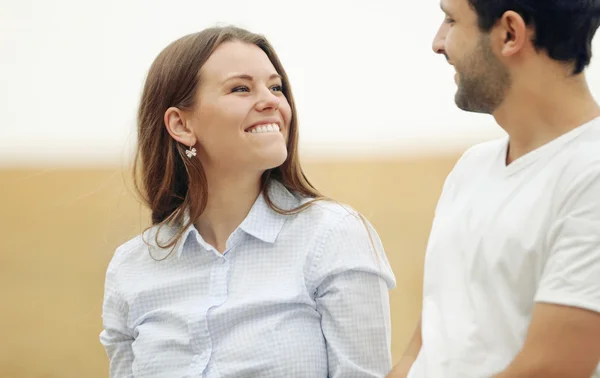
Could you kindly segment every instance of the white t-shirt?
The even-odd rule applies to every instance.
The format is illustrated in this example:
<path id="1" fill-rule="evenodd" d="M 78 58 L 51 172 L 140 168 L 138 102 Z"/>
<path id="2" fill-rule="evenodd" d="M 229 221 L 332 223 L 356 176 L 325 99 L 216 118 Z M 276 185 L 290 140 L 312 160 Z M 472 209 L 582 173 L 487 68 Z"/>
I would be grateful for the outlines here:
<path id="1" fill-rule="evenodd" d="M 468 150 L 461 158 L 446 180 L 436 211 L 426 254 L 423 295 L 422 330 L 423 346 L 408 378 L 488 378 L 506 368 L 523 346 L 534 304 L 540 302 L 568 305 L 600 312 L 600 117 L 521 157 L 507 166 L 505 162 L 508 138 L 480 144 Z M 594 376 L 600 378 L 600 366 Z"/>

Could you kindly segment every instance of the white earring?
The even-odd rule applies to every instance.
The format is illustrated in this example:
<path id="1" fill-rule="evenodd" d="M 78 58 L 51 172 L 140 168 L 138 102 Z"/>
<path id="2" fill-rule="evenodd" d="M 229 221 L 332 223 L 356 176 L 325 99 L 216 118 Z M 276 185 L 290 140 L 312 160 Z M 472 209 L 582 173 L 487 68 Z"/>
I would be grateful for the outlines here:
<path id="1" fill-rule="evenodd" d="M 192 146 L 190 146 L 189 149 L 186 150 L 186 154 L 188 158 L 190 158 L 195 157 L 197 153 L 195 148 Z"/>

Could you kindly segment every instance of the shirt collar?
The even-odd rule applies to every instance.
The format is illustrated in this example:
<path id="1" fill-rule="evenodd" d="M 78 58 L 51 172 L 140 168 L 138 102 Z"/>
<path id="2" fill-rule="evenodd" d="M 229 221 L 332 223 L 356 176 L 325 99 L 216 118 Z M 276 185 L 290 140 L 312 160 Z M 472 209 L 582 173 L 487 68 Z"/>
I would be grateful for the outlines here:
<path id="1" fill-rule="evenodd" d="M 263 193 L 261 193 L 255 202 L 249 213 L 239 227 L 248 234 L 268 243 L 274 243 L 276 240 L 288 216 L 283 214 L 279 214 L 269 206 L 265 200 Z M 277 207 L 283 210 L 292 210 L 300 204 L 300 200 L 287 190 L 284 185 L 277 181 L 272 180 L 267 186 L 266 191 L 272 203 Z"/>
<path id="2" fill-rule="evenodd" d="M 252 207 L 250 211 L 239 227 L 244 232 L 258 239 L 271 244 L 275 242 L 288 216 L 283 214 L 279 214 L 268 205 L 264 197 L 264 192 L 261 192 Z M 301 201 L 290 192 L 284 185 L 277 181 L 272 180 L 265 189 L 272 203 L 279 208 L 283 210 L 291 210 L 300 205 Z M 162 254 L 157 258 L 161 258 L 169 252 L 172 248 L 162 249 L 155 243 L 158 238 L 160 245 L 165 245 L 176 236 L 180 229 L 175 225 L 167 225 L 161 228 L 156 239 L 156 235 L 158 231 L 158 226 L 154 226 L 149 230 L 147 239 L 153 250 L 160 250 Z M 184 246 L 190 237 L 195 237 L 198 242 L 202 239 L 194 225 L 190 224 L 184 231 L 173 249 L 173 253 L 179 258 L 183 252 Z M 183 225 L 187 224 L 190 220 L 189 211 L 185 210 L 183 218 Z"/>

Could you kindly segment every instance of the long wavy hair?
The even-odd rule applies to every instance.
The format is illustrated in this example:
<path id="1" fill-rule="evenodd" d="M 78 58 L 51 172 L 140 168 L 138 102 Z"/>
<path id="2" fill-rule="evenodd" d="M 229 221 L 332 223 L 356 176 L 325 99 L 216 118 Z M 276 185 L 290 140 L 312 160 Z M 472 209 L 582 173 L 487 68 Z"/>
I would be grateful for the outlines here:
<path id="1" fill-rule="evenodd" d="M 177 225 L 180 231 L 164 245 L 159 244 L 161 248 L 174 247 L 187 227 L 200 217 L 207 204 L 207 183 L 204 169 L 199 159 L 186 159 L 185 146 L 175 141 L 168 133 L 164 123 L 164 114 L 169 107 L 176 107 L 183 110 L 191 110 L 195 105 L 197 89 L 202 80 L 200 69 L 219 46 L 227 41 L 239 41 L 256 45 L 263 50 L 282 79 L 284 94 L 291 107 L 292 115 L 287 145 L 288 157 L 281 166 L 265 171 L 260 180 L 263 189 L 273 180 L 277 180 L 291 192 L 311 199 L 295 209 L 280 209 L 270 200 L 267 189 L 262 191 L 266 203 L 275 211 L 282 214 L 298 213 L 316 201 L 325 198 L 307 179 L 300 165 L 298 154 L 298 118 L 289 79 L 274 49 L 265 37 L 237 27 L 229 26 L 209 28 L 183 37 L 171 43 L 158 55 L 149 70 L 142 93 L 137 116 L 138 140 L 137 151 L 133 166 L 134 185 L 136 190 L 151 211 L 152 226 Z M 189 216 L 186 225 L 184 222 L 186 211 Z"/>

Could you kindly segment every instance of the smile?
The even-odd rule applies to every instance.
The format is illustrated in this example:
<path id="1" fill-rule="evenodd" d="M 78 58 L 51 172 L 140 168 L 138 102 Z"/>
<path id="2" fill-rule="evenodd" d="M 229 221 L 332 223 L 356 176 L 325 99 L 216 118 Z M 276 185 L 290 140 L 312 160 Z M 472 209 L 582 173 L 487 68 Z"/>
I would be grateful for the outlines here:
<path id="1" fill-rule="evenodd" d="M 246 130 L 245 131 L 245 132 L 250 133 L 269 133 L 280 132 L 280 128 L 278 124 L 273 123 L 271 124 L 266 124 L 254 126 Z"/>

